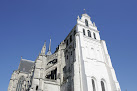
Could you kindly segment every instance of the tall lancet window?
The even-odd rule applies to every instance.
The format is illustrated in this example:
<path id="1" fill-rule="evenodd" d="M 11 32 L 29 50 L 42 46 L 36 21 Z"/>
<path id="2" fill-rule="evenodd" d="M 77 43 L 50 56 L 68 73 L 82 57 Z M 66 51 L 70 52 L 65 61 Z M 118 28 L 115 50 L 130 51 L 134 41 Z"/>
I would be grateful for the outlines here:
<path id="1" fill-rule="evenodd" d="M 106 91 L 105 88 L 105 84 L 102 80 L 101 83 L 101 85 L 102 91 Z"/>
<path id="2" fill-rule="evenodd" d="M 25 89 L 23 87 L 25 79 L 24 76 L 21 76 L 18 81 L 16 91 L 25 91 Z"/>
<path id="3" fill-rule="evenodd" d="M 95 33 L 93 33 L 94 37 L 95 40 L 96 38 L 96 37 Z"/>
<path id="4" fill-rule="evenodd" d="M 92 85 L 93 91 L 96 91 L 95 82 L 92 78 Z"/>
<path id="5" fill-rule="evenodd" d="M 88 29 L 88 37 L 91 37 L 91 33 Z"/>
<path id="6" fill-rule="evenodd" d="M 85 29 L 83 29 L 83 35 L 85 35 Z"/>
<path id="7" fill-rule="evenodd" d="M 88 22 L 85 18 L 85 25 L 88 26 Z"/>

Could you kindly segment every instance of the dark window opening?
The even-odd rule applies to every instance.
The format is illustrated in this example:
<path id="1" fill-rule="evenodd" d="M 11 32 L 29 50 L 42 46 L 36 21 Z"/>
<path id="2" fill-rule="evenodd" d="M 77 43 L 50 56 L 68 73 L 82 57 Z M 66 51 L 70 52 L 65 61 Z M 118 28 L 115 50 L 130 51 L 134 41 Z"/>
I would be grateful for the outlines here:
<path id="1" fill-rule="evenodd" d="M 68 56 L 67 54 L 67 58 L 68 60 Z"/>
<path id="2" fill-rule="evenodd" d="M 57 79 L 57 67 L 56 69 L 51 71 L 52 72 L 47 73 L 49 74 L 45 76 L 47 77 L 45 78 L 55 80 Z"/>
<path id="3" fill-rule="evenodd" d="M 85 25 L 88 26 L 88 22 L 85 18 Z"/>
<path id="4" fill-rule="evenodd" d="M 76 33 L 76 30 L 74 30 L 74 37 Z"/>
<path id="5" fill-rule="evenodd" d="M 47 77 L 45 78 L 50 79 L 51 74 L 50 76 L 50 74 L 45 76 Z"/>
<path id="6" fill-rule="evenodd" d="M 68 46 L 68 41 L 67 39 L 66 46 Z"/>
<path id="7" fill-rule="evenodd" d="M 72 40 L 72 35 L 70 35 L 70 43 Z"/>
<path id="8" fill-rule="evenodd" d="M 96 37 L 95 33 L 93 33 L 94 37 L 95 40 L 96 38 Z"/>
<path id="9" fill-rule="evenodd" d="M 83 29 L 83 35 L 85 35 L 85 29 Z"/>
<path id="10" fill-rule="evenodd" d="M 88 37 L 91 37 L 91 33 L 88 29 Z"/>
<path id="11" fill-rule="evenodd" d="M 102 91 L 105 91 L 105 85 L 103 81 L 101 81 L 101 83 Z"/>
<path id="12" fill-rule="evenodd" d="M 38 84 L 36 87 L 36 90 L 38 90 Z"/>
<path id="13" fill-rule="evenodd" d="M 72 52 L 71 50 L 71 54 L 72 56 Z"/>
<path id="14" fill-rule="evenodd" d="M 96 91 L 95 84 L 95 82 L 92 78 L 92 83 L 93 91 Z"/>

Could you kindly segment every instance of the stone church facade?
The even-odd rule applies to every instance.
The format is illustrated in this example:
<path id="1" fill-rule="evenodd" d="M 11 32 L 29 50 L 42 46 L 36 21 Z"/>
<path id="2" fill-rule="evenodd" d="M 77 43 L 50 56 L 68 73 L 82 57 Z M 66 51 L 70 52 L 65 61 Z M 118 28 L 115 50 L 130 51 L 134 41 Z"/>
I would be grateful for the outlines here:
<path id="1" fill-rule="evenodd" d="M 98 30 L 95 24 L 95 23 L 90 20 L 90 16 L 85 13 L 84 15 L 83 13 L 81 19 L 78 15 L 77 19 L 77 23 L 65 39 L 59 44 L 54 53 L 51 53 L 51 39 L 50 42 L 48 51 L 46 54 L 46 43 L 44 43 L 41 52 L 38 56 L 36 60 L 34 61 L 23 59 L 21 57 L 20 63 L 18 69 L 14 71 L 11 77 L 9 84 L 8 91 L 121 91 L 119 84 L 116 77 L 115 71 L 112 65 L 110 57 L 108 53 L 107 47 L 105 41 L 100 39 L 99 31 Z"/>

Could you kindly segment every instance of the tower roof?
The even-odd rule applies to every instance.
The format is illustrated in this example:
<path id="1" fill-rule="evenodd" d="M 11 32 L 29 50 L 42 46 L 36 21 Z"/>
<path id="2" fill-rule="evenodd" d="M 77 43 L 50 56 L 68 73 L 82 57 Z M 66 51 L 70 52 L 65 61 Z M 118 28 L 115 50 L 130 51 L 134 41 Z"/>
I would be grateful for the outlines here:
<path id="1" fill-rule="evenodd" d="M 33 64 L 34 66 L 34 61 L 26 60 L 27 59 L 22 59 L 21 58 L 20 63 L 18 70 L 22 72 L 29 73 L 32 68 Z"/>

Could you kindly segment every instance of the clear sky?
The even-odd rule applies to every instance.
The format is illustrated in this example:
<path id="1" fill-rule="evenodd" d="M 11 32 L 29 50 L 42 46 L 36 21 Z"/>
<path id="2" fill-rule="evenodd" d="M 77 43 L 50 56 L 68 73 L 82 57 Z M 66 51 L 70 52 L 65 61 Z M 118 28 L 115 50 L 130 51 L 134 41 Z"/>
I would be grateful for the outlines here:
<path id="1" fill-rule="evenodd" d="M 120 84 L 122 91 L 137 91 L 137 33 L 137 0 L 87 0 L 53 0 L 0 0 L 0 63 L 0 71 L 1 69 L 0 76 L 0 91 L 7 91 L 7 90 L 12 72 L 18 68 L 20 61 L 21 55 L 25 59 L 31 60 L 35 61 L 43 45 L 45 40 L 49 43 L 50 36 L 52 39 L 52 53 L 55 49 L 66 36 L 75 25 L 76 23 L 77 16 L 84 13 L 83 9 L 85 8 L 88 15 L 90 15 L 92 22 L 95 22 L 97 27 L 100 32 L 101 39 L 105 40 L 107 44 L 108 50 L 111 57 L 113 66 L 116 72 L 117 78 Z"/>

